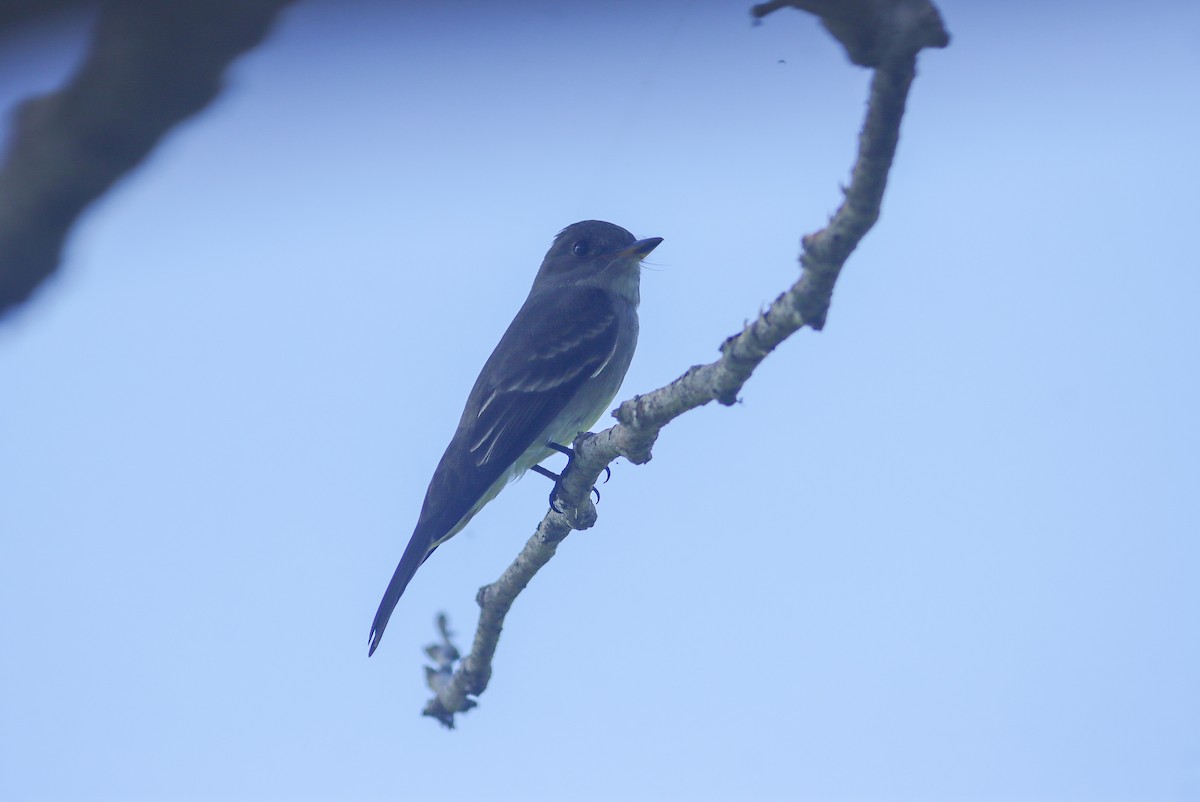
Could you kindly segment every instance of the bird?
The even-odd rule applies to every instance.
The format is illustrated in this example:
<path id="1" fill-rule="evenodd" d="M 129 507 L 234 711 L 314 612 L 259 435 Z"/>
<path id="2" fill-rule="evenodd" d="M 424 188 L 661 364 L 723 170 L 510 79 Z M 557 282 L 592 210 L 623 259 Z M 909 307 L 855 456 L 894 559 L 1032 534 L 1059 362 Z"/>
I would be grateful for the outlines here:
<path id="1" fill-rule="evenodd" d="M 527 297 L 482 368 L 468 396 L 458 426 L 431 478 L 413 534 L 385 591 L 371 627 L 368 656 L 373 655 L 395 607 L 419 567 L 440 545 L 457 533 L 510 482 L 532 468 L 553 476 L 538 464 L 592 426 L 613 401 L 629 367 L 637 343 L 641 261 L 663 241 L 660 237 L 638 239 L 626 229 L 608 222 L 589 220 L 568 225 L 556 235 L 540 266 Z"/>

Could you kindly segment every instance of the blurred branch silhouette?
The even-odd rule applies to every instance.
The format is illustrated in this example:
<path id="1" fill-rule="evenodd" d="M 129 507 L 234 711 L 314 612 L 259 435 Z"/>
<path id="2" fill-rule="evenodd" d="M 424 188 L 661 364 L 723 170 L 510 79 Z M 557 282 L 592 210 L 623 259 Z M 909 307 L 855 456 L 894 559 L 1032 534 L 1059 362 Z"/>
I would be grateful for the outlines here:
<path id="1" fill-rule="evenodd" d="M 459 653 L 450 640 L 444 617 L 438 618 L 442 641 L 428 652 L 438 665 L 426 672 L 434 696 L 423 711 L 452 729 L 455 714 L 472 708 L 490 680 L 492 660 L 507 611 L 535 573 L 553 557 L 559 543 L 574 529 L 588 529 L 597 518 L 588 493 L 605 467 L 619 455 L 638 465 L 647 462 L 660 429 L 680 414 L 714 401 L 731 406 L 756 367 L 781 342 L 804 326 L 822 330 L 835 283 L 846 260 L 877 219 L 920 49 L 947 46 L 950 40 L 936 8 L 927 0 L 800 0 L 759 4 L 751 9 L 756 20 L 787 6 L 814 13 L 844 47 L 853 63 L 875 69 L 857 155 L 843 203 L 823 229 L 802 238 L 801 277 L 743 330 L 722 342 L 718 361 L 693 367 L 667 386 L 624 402 L 613 412 L 619 423 L 597 434 L 585 434 L 574 440 L 575 457 L 564 475 L 556 505 L 565 512 L 549 511 L 515 560 L 497 581 L 480 589 L 476 599 L 482 609 L 471 652 L 454 667 Z"/>
<path id="2" fill-rule="evenodd" d="M 28 299 L 37 287 L 57 269 L 66 237 L 79 215 L 125 174 L 138 165 L 172 127 L 203 109 L 221 92 L 224 70 L 239 55 L 262 41 L 277 14 L 294 0 L 109 0 L 97 4 L 98 15 L 88 56 L 64 88 L 24 102 L 17 112 L 12 136 L 0 170 L 0 317 Z M 81 2 L 19 0 L 0 10 L 0 29 L 10 29 L 36 16 L 89 5 Z"/>

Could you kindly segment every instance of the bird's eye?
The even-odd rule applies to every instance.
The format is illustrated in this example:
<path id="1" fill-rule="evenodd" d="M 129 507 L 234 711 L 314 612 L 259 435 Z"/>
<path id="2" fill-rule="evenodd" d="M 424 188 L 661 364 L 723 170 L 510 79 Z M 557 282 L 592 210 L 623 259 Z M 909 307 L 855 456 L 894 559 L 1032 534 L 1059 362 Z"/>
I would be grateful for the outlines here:
<path id="1" fill-rule="evenodd" d="M 572 247 L 572 252 L 578 257 L 584 257 L 588 255 L 589 249 L 588 243 L 585 241 L 576 241 Z"/>

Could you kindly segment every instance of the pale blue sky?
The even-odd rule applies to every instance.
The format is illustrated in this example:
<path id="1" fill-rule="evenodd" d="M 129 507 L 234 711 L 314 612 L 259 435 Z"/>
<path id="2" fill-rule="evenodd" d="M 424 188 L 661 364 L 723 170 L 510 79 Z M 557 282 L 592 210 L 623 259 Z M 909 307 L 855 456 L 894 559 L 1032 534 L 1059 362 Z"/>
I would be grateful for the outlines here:
<path id="1" fill-rule="evenodd" d="M 824 223 L 847 176 L 868 82 L 810 17 L 782 11 L 755 28 L 739 3 L 298 4 L 264 46 L 237 63 L 221 101 L 182 129 L 87 216 L 72 238 L 60 276 L 0 329 L 0 673 L 0 798 L 16 800 L 362 799 L 665 800 L 1184 800 L 1200 798 L 1199 277 L 1194 245 L 1200 165 L 1200 13 L 1195 4 L 941 2 L 953 46 L 923 54 L 882 216 L 839 282 L 826 332 L 798 334 L 766 361 L 734 408 L 704 407 L 669 426 L 646 467 L 616 464 L 593 531 L 573 534 L 517 603 L 502 638 L 492 686 L 452 734 L 423 717 L 422 653 L 441 609 L 466 641 L 475 623 L 474 591 L 499 574 L 544 514 L 548 484 L 534 475 L 511 487 L 417 573 L 375 657 L 366 659 L 368 626 L 477 371 L 519 304 L 554 233 L 573 221 L 596 217 L 663 240 L 643 278 L 642 341 L 620 397 L 656 388 L 702 360 L 795 278 L 798 237 Z M 77 60 L 84 29 L 70 25 L 0 45 L 0 103 L 56 85 Z"/>

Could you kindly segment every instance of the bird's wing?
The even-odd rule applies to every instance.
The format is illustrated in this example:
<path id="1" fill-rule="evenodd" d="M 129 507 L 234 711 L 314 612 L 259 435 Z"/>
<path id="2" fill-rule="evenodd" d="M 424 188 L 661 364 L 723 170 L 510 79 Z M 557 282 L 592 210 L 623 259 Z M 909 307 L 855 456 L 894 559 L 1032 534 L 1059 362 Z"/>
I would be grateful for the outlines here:
<path id="1" fill-rule="evenodd" d="M 616 351 L 619 329 L 619 315 L 608 295 L 598 288 L 577 287 L 531 299 L 517 316 L 481 374 L 468 408 L 474 416 L 465 444 L 474 463 L 486 474 L 492 465 L 506 471 L 564 409 L 582 386 L 606 366 Z"/>

